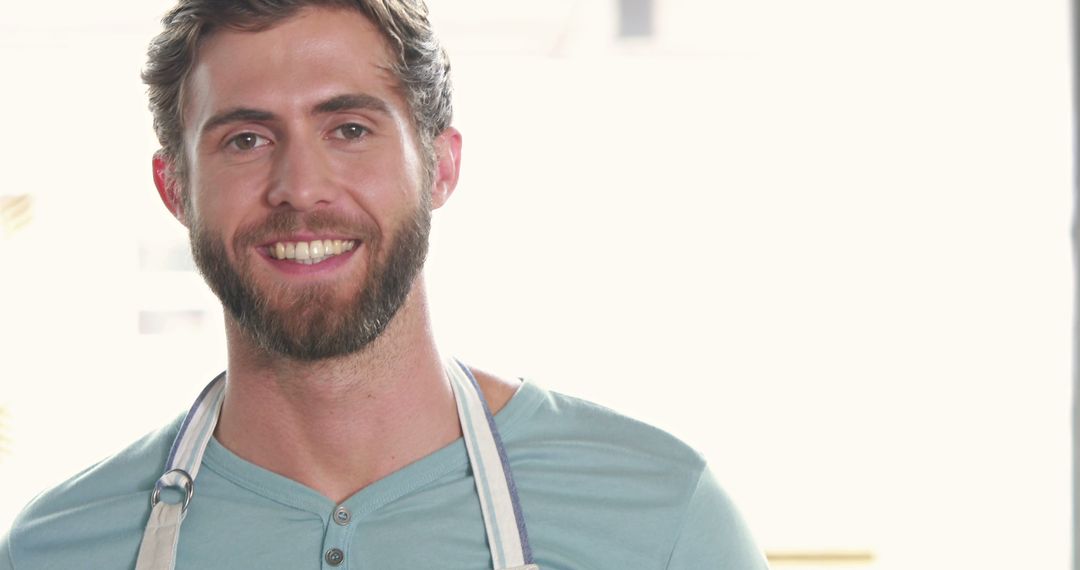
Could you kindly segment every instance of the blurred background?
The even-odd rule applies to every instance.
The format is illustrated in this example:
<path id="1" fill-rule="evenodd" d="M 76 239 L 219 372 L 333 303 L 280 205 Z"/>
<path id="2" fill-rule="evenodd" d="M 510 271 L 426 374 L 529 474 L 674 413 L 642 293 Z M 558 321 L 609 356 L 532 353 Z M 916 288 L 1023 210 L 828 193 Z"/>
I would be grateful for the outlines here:
<path id="1" fill-rule="evenodd" d="M 444 348 L 471 362 L 606 404 L 673 432 L 705 453 L 776 568 L 1070 569 L 1073 534 L 1070 455 L 1073 284 L 1069 230 L 1073 207 L 1069 5 L 1063 0 L 547 0 L 430 0 L 433 17 L 454 63 L 457 125 L 465 135 L 463 174 L 453 201 L 437 213 L 428 273 L 438 332 Z M 6 6 L 0 19 L 0 126 L 0 428 L 0 533 L 29 499 L 184 411 L 204 384 L 225 366 L 220 307 L 192 268 L 185 233 L 160 204 L 151 181 L 150 156 L 157 147 L 138 75 L 167 0 L 117 0 L 101 3 L 67 1 Z"/>

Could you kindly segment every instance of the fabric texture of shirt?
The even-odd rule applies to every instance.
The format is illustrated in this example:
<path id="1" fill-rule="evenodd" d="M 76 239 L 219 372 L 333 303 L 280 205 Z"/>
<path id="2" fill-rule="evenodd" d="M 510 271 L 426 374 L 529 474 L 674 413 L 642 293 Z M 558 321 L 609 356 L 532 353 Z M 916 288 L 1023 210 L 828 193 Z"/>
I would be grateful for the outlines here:
<path id="1" fill-rule="evenodd" d="M 698 453 L 665 432 L 584 401 L 545 390 L 527 381 L 495 417 L 518 489 L 535 561 L 544 570 L 709 569 L 754 570 L 768 567 L 735 509 Z M 370 485 L 339 504 L 302 485 L 241 459 L 211 439 L 178 543 L 177 569 L 340 569 L 405 570 L 419 568 L 474 570 L 491 566 L 480 507 L 462 439 Z M 133 568 L 150 507 L 149 498 L 183 418 L 179 419 L 35 499 L 18 517 L 8 535 L 0 541 L 0 570 Z M 326 555 L 335 548 L 342 556 Z"/>

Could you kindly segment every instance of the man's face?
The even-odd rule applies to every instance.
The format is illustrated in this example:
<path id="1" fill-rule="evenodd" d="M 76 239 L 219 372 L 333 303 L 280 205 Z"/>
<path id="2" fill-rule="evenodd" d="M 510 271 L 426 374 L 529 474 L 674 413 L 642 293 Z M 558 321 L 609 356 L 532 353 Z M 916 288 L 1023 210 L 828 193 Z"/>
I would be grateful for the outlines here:
<path id="1" fill-rule="evenodd" d="M 211 286 L 245 332 L 263 347 L 300 360 L 318 359 L 357 351 L 379 335 L 404 301 L 425 258 L 430 218 L 432 180 L 426 175 L 405 104 L 389 67 L 392 60 L 379 31 L 358 12 L 306 8 L 297 16 L 259 33 L 219 30 L 204 42 L 186 88 L 184 111 L 190 199 L 184 218 L 190 229 L 195 260 Z"/>

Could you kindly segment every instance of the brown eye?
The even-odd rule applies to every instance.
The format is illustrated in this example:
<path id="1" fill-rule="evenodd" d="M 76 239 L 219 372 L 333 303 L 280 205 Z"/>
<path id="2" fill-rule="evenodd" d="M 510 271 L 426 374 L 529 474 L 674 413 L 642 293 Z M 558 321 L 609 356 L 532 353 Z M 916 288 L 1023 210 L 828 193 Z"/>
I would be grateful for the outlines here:
<path id="1" fill-rule="evenodd" d="M 361 138 L 368 132 L 369 132 L 367 128 L 357 123 L 348 123 L 335 129 L 340 133 L 342 139 L 352 140 Z"/>
<path id="2" fill-rule="evenodd" d="M 267 144 L 269 141 L 263 137 L 256 134 L 248 132 L 249 133 L 242 133 L 232 138 L 229 143 L 230 145 L 239 150 L 251 150 Z"/>

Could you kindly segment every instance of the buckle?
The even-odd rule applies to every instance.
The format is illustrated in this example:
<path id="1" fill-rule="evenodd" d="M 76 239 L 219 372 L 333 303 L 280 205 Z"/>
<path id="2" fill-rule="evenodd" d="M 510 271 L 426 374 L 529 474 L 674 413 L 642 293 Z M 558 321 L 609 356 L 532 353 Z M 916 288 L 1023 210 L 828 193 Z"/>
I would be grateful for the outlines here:
<path id="1" fill-rule="evenodd" d="M 161 491 L 166 488 L 172 489 L 176 489 L 184 493 L 184 499 L 182 503 L 182 513 L 186 511 L 193 495 L 194 482 L 192 477 L 185 471 L 181 469 L 172 469 L 161 476 L 157 481 L 151 495 L 151 507 L 157 506 L 161 499 Z"/>

